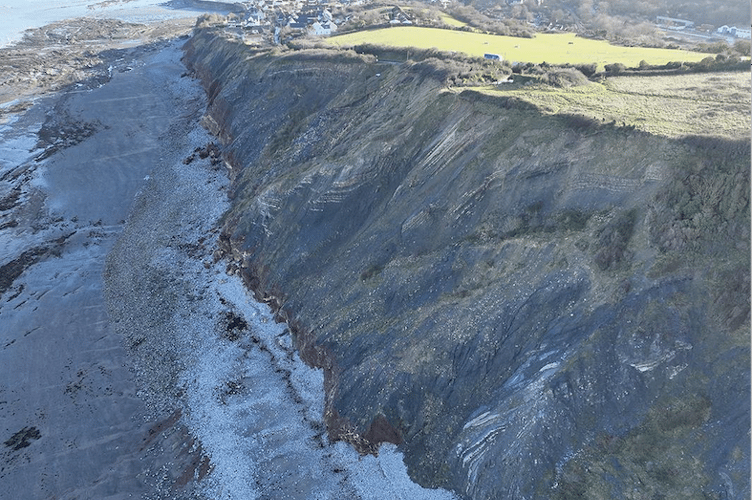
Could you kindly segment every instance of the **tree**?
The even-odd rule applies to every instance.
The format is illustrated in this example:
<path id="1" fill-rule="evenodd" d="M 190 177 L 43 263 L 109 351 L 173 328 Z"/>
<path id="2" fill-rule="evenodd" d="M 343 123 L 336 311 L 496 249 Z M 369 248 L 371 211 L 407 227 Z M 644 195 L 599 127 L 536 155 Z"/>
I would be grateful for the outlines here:
<path id="1" fill-rule="evenodd" d="M 626 70 L 626 66 L 624 64 L 620 63 L 614 63 L 612 64 L 606 64 L 604 67 L 607 72 L 616 75 Z"/>
<path id="2" fill-rule="evenodd" d="M 736 40 L 733 45 L 733 50 L 740 55 L 750 57 L 751 48 L 750 41 L 740 40 Z"/>

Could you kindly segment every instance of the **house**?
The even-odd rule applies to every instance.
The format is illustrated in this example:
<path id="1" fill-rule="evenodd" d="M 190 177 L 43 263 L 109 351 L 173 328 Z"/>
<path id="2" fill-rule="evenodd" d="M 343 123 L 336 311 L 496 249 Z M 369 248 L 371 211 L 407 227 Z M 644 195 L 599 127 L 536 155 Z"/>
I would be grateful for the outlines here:
<path id="1" fill-rule="evenodd" d="M 314 35 L 321 36 L 325 36 L 330 35 L 337 30 L 337 26 L 332 22 L 328 22 L 322 23 L 316 20 L 311 26 L 311 31 Z"/>
<path id="2" fill-rule="evenodd" d="M 411 25 L 412 21 L 408 15 L 399 7 L 395 5 L 392 9 L 389 14 L 389 23 L 393 25 L 400 24 L 407 25 Z"/>
<path id="3" fill-rule="evenodd" d="M 750 29 L 745 29 L 734 27 L 736 26 L 731 27 L 724 25 L 717 29 L 718 34 L 730 35 L 736 38 L 747 39 L 751 39 L 751 33 Z"/>
<path id="4" fill-rule="evenodd" d="M 265 13 L 261 10 L 254 8 L 248 10 L 248 16 L 246 20 L 246 25 L 251 26 L 257 26 L 261 25 L 266 18 Z"/>
<path id="5" fill-rule="evenodd" d="M 308 27 L 308 17 L 303 14 L 299 14 L 301 15 L 291 17 L 287 25 L 293 29 L 304 29 Z"/>
<path id="6" fill-rule="evenodd" d="M 662 16 L 657 16 L 656 20 L 656 24 L 660 26 L 670 27 L 674 27 L 682 29 L 689 28 L 694 28 L 695 23 L 693 21 Z"/>

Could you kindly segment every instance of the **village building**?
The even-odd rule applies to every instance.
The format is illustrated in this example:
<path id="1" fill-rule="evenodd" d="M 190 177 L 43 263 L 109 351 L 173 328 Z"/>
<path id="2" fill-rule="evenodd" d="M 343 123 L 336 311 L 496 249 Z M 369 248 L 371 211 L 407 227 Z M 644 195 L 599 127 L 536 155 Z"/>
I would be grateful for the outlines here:
<path id="1" fill-rule="evenodd" d="M 745 39 L 752 39 L 752 32 L 750 29 L 738 28 L 734 26 L 730 27 L 725 25 L 717 29 L 717 33 L 724 35 L 728 35 L 732 36 L 736 38 Z"/>
<path id="2" fill-rule="evenodd" d="M 311 31 L 314 35 L 321 36 L 326 36 L 330 35 L 337 30 L 337 26 L 332 22 L 328 22 L 322 23 L 316 20 L 311 26 Z"/>
<path id="3" fill-rule="evenodd" d="M 679 29 L 694 28 L 695 24 L 693 21 L 682 19 L 673 18 L 662 16 L 657 16 L 656 21 L 656 25 L 667 28 Z"/>

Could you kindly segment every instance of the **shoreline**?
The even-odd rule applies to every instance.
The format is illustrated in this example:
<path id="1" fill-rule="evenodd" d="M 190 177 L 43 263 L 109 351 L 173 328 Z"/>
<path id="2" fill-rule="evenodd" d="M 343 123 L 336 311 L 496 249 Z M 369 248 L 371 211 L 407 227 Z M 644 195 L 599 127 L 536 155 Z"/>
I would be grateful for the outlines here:
<path id="1" fill-rule="evenodd" d="M 164 2 L 153 0 L 125 0 L 97 2 L 79 2 L 75 5 L 59 0 L 34 4 L 33 2 L 12 0 L 1 8 L 5 23 L 0 29 L 0 48 L 8 48 L 22 41 L 25 35 L 62 22 L 85 18 L 98 22 L 104 22 L 116 20 L 126 23 L 153 25 L 172 22 L 181 18 L 196 18 L 196 12 L 178 7 L 166 8 Z"/>
<path id="2" fill-rule="evenodd" d="M 197 81 L 185 77 L 178 40 L 158 40 L 148 45 L 111 51 L 93 68 L 85 82 L 48 81 L 39 88 L 13 96 L 21 105 L 5 107 L 0 132 L 7 148 L 0 158 L 0 196 L 10 207 L 0 213 L 3 283 L 0 317 L 10 332 L 1 340 L 0 361 L 8 369 L 0 395 L 0 425 L 4 438 L 1 496 L 121 499 L 135 496 L 152 499 L 254 498 L 261 497 L 379 499 L 385 494 L 404 499 L 454 498 L 450 493 L 424 489 L 409 480 L 401 456 L 392 445 L 383 447 L 378 457 L 362 457 L 345 443 L 328 443 L 323 422 L 323 375 L 302 363 L 285 325 L 276 323 L 267 306 L 255 302 L 239 276 L 226 275 L 227 262 L 213 259 L 219 236 L 218 220 L 229 206 L 225 192 L 229 182 L 212 137 L 199 125 L 207 100 Z"/>
<path id="3" fill-rule="evenodd" d="M 149 159 L 172 141 L 164 134 L 174 122 L 186 119 L 176 112 L 199 103 L 203 93 L 195 86 L 192 95 L 175 86 L 171 97 L 166 92 L 183 71 L 176 41 L 157 50 L 133 51 L 127 60 L 105 60 L 116 67 L 133 66 L 130 70 L 115 73 L 104 82 L 59 90 L 54 87 L 32 96 L 21 95 L 29 107 L 4 113 L 2 133 L 6 148 L 0 162 L 3 206 L 1 231 L 3 292 L 0 313 L 4 328 L 0 363 L 6 368 L 0 394 L 0 425 L 4 438 L 1 496 L 19 498 L 49 497 L 126 498 L 130 495 L 148 496 L 165 489 L 160 470 L 170 463 L 181 475 L 192 460 L 189 440 L 178 423 L 165 427 L 143 403 L 121 337 L 114 329 L 104 301 L 102 275 L 104 259 L 120 235 L 134 197 L 155 165 Z"/>
<path id="4" fill-rule="evenodd" d="M 94 89 L 110 80 L 115 72 L 125 72 L 133 69 L 133 65 L 148 53 L 157 50 L 179 36 L 188 36 L 196 19 L 183 18 L 156 24 L 134 24 L 112 19 L 75 18 L 59 21 L 27 33 L 24 39 L 9 47 L 0 47 L 0 120 L 4 116 L 22 112 L 32 106 L 35 99 L 58 92 L 68 92 Z"/>

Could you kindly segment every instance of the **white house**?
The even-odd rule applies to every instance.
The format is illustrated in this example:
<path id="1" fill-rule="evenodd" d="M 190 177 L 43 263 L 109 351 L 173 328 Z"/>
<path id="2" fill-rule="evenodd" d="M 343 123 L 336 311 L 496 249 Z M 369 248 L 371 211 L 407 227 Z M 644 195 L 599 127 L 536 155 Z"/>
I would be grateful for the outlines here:
<path id="1" fill-rule="evenodd" d="M 265 13 L 261 10 L 254 8 L 249 10 L 247 19 L 245 24 L 252 26 L 257 26 L 261 25 L 266 18 Z"/>
<path id="2" fill-rule="evenodd" d="M 736 26 L 731 27 L 724 25 L 717 29 L 717 33 L 729 35 L 733 36 L 737 38 L 746 39 L 752 39 L 752 33 L 750 29 L 737 28 Z"/>
<path id="3" fill-rule="evenodd" d="M 332 22 L 328 22 L 322 23 L 316 20 L 311 26 L 311 30 L 314 35 L 325 36 L 330 35 L 337 30 L 337 26 Z"/>

